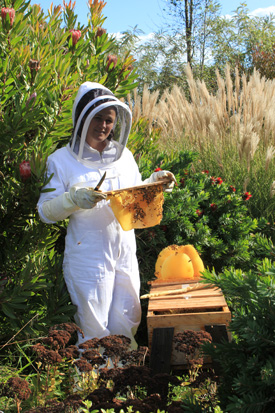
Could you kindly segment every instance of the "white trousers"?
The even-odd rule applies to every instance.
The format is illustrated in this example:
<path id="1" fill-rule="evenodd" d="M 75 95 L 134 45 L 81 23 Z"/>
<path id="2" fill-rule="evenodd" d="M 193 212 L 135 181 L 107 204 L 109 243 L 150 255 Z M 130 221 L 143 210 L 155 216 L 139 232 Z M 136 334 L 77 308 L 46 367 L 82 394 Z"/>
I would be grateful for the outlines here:
<path id="1" fill-rule="evenodd" d="M 127 260 L 122 258 L 122 262 L 127 262 L 127 268 L 118 260 L 115 266 L 113 273 L 107 272 L 104 277 L 100 277 L 94 276 L 93 272 L 96 272 L 96 268 L 87 270 L 85 268 L 72 265 L 64 265 L 64 277 L 72 302 L 78 308 L 75 317 L 76 324 L 84 331 L 85 338 L 79 335 L 78 345 L 92 338 L 101 338 L 108 335 L 118 334 L 128 336 L 131 340 L 133 349 L 137 347 L 134 337 L 140 322 L 141 316 L 141 310 L 139 298 L 140 288 L 140 283 L 138 267 L 135 253 L 128 255 Z"/>

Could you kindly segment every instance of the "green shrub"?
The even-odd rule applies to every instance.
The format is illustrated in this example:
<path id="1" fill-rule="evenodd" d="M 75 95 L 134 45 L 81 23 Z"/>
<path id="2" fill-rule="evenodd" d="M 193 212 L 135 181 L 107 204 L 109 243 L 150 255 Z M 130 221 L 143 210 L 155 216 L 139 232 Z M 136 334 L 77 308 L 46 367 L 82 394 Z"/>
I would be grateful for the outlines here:
<path id="1" fill-rule="evenodd" d="M 163 155 L 155 158 L 151 156 L 148 162 L 153 169 L 159 167 L 173 172 L 178 182 L 171 194 L 165 194 L 165 199 L 163 211 L 163 218 L 160 225 L 155 227 L 137 231 L 138 247 L 142 277 L 145 282 L 154 277 L 154 267 L 158 254 L 164 247 L 174 244 L 180 245 L 193 244 L 200 254 L 206 268 L 215 268 L 217 273 L 222 272 L 226 268 L 231 266 L 244 270 L 252 269 L 265 257 L 274 252 L 274 247 L 270 239 L 270 226 L 265 219 L 254 219 L 248 214 L 247 204 L 254 201 L 250 193 L 243 193 L 226 183 L 219 177 L 210 177 L 208 171 L 195 172 L 192 165 L 197 155 L 191 152 L 180 152 L 169 159 Z"/>
<path id="2" fill-rule="evenodd" d="M 126 96 L 130 89 L 134 87 L 135 74 L 131 73 L 133 58 L 128 54 L 117 58 L 116 63 L 109 64 L 116 41 L 101 29 L 105 19 L 102 13 L 104 3 L 91 0 L 89 4 L 90 17 L 86 26 L 76 24 L 77 19 L 71 2 L 64 4 L 63 12 L 61 6 L 51 6 L 46 16 L 38 4 L 31 6 L 30 1 L 18 0 L 13 3 L 14 22 L 10 20 L 9 14 L 0 21 L 0 115 L 1 122 L 0 139 L 1 186 L 0 201 L 0 223 L 2 235 L 0 245 L 0 343 L 4 343 L 12 336 L 20 331 L 20 335 L 34 336 L 54 323 L 70 320 L 75 309 L 70 303 L 62 275 L 62 259 L 66 222 L 48 226 L 41 223 L 36 211 L 36 206 L 41 188 L 45 185 L 44 176 L 47 157 L 57 148 L 68 142 L 72 127 L 71 112 L 74 98 L 79 85 L 86 80 L 100 82 L 114 91 L 118 97 Z M 0 6 L 5 8 L 6 2 L 0 1 Z"/>
<path id="3" fill-rule="evenodd" d="M 275 294 L 274 290 L 275 274 L 275 268 L 271 261 L 266 259 L 255 269 L 244 272 L 240 270 L 228 269 L 221 274 L 206 272 L 204 276 L 205 280 L 219 286 L 225 293 L 229 304 L 233 310 L 233 316 L 230 327 L 233 337 L 232 342 L 219 344 L 204 344 L 204 349 L 214 360 L 218 362 L 222 370 L 221 383 L 219 387 L 219 394 L 221 405 L 226 412 L 257 413 L 274 411 L 275 393 L 275 343 L 274 338 L 275 334 Z"/>

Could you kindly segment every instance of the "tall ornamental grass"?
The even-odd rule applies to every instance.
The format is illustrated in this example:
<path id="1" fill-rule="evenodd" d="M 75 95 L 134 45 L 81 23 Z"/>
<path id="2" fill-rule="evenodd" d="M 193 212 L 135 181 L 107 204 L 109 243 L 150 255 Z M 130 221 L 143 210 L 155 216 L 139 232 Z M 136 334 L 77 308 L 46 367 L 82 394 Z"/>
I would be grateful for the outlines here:
<path id="1" fill-rule="evenodd" d="M 237 67 L 234 72 L 228 65 L 223 78 L 216 70 L 216 94 L 211 94 L 203 81 L 195 80 L 190 66 L 186 66 L 186 72 L 187 84 L 181 87 L 175 86 L 170 90 L 166 90 L 161 97 L 157 92 L 151 92 L 145 87 L 141 97 L 134 94 L 128 99 L 136 119 L 143 117 L 149 121 L 151 128 L 159 128 L 161 132 L 160 147 L 166 151 L 172 151 L 185 149 L 199 152 L 197 167 L 207 169 L 214 175 L 220 175 L 225 180 L 244 190 L 253 193 L 253 202 L 250 207 L 250 212 L 257 217 L 264 216 L 274 222 L 275 200 L 272 196 L 272 184 L 275 179 L 275 166 L 274 162 L 275 146 L 275 81 L 266 79 L 255 70 L 249 78 L 244 74 L 240 77 Z"/>

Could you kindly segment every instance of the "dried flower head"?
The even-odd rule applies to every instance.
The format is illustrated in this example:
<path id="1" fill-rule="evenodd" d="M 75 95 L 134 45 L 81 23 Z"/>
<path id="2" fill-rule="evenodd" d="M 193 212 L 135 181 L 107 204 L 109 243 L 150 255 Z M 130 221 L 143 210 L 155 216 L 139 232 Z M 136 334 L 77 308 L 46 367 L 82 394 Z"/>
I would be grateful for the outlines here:
<path id="1" fill-rule="evenodd" d="M 111 335 L 109 336 L 103 337 L 103 338 L 99 340 L 99 344 L 104 348 L 104 352 L 103 355 L 109 357 L 117 357 L 123 355 L 125 351 L 128 351 L 131 343 L 131 339 L 125 336 L 121 335 Z"/>
<path id="2" fill-rule="evenodd" d="M 99 339 L 97 338 L 92 339 L 88 340 L 83 343 L 82 342 L 79 346 L 80 349 L 89 349 L 98 348 L 99 346 Z"/>
<path id="3" fill-rule="evenodd" d="M 96 32 L 96 37 L 100 37 L 104 34 L 106 33 L 106 29 L 105 29 L 101 27 L 99 27 Z"/>
<path id="4" fill-rule="evenodd" d="M 82 357 L 87 360 L 89 361 L 92 366 L 99 366 L 103 364 L 105 364 L 105 360 L 98 351 L 94 349 L 89 349 L 91 350 L 86 350 L 82 353 Z"/>
<path id="5" fill-rule="evenodd" d="M 49 345 L 50 346 L 54 349 L 58 349 L 63 348 L 66 346 L 69 341 L 71 337 L 71 335 L 68 331 L 62 330 L 50 330 L 48 336 L 49 337 L 44 338 L 43 341 L 44 343 Z"/>
<path id="6" fill-rule="evenodd" d="M 68 323 L 62 323 L 52 326 L 49 330 L 49 331 L 56 330 L 64 330 L 68 332 L 72 335 L 76 332 L 80 333 L 83 339 L 84 338 L 84 334 L 83 331 L 74 323 L 70 322 Z"/>
<path id="7" fill-rule="evenodd" d="M 92 371 L 93 367 L 92 366 L 88 361 L 83 358 L 79 358 L 81 359 L 75 361 L 74 365 L 78 368 L 80 372 L 87 372 Z"/>
<path id="8" fill-rule="evenodd" d="M 177 350 L 186 354 L 186 355 L 190 355 L 193 356 L 196 351 L 196 350 L 200 349 L 201 345 L 205 342 L 209 342 L 213 341 L 211 336 L 208 332 L 201 330 L 202 331 L 185 330 L 184 332 L 180 332 L 175 335 L 174 338 L 175 346 L 176 350 Z"/>
<path id="9" fill-rule="evenodd" d="M 34 59 L 30 59 L 29 62 L 29 66 L 32 73 L 35 72 L 37 72 L 40 68 L 40 61 Z"/>
<path id="10" fill-rule="evenodd" d="M 31 393 L 31 391 L 29 387 L 29 383 L 25 380 L 22 379 L 18 377 L 14 377 L 9 379 L 8 380 L 4 385 L 2 389 L 2 396 L 4 396 L 22 401 L 22 400 L 26 400 L 30 397 Z"/>
<path id="11" fill-rule="evenodd" d="M 73 345 L 67 347 L 63 349 L 61 349 L 59 350 L 59 354 L 63 357 L 67 358 L 68 359 L 75 359 L 79 357 L 79 350 L 77 346 Z"/>
<path id="12" fill-rule="evenodd" d="M 45 348 L 42 344 L 39 343 L 33 346 L 32 345 L 32 349 L 37 355 L 37 359 L 42 362 L 42 364 L 52 365 L 55 364 L 62 362 L 62 358 L 60 354 L 53 350 L 49 350 Z"/>

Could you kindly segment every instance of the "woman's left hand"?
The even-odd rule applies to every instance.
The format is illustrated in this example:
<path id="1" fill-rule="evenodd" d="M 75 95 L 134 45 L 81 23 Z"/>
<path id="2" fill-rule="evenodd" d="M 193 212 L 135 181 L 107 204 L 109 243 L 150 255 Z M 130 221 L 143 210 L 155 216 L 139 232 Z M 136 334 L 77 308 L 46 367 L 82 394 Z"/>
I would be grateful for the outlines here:
<path id="1" fill-rule="evenodd" d="M 160 181 L 164 181 L 166 183 L 162 186 L 164 187 L 164 191 L 170 193 L 172 192 L 175 182 L 176 184 L 176 179 L 173 173 L 169 171 L 161 170 L 156 172 L 154 172 L 147 181 L 147 182 L 151 183 Z"/>

